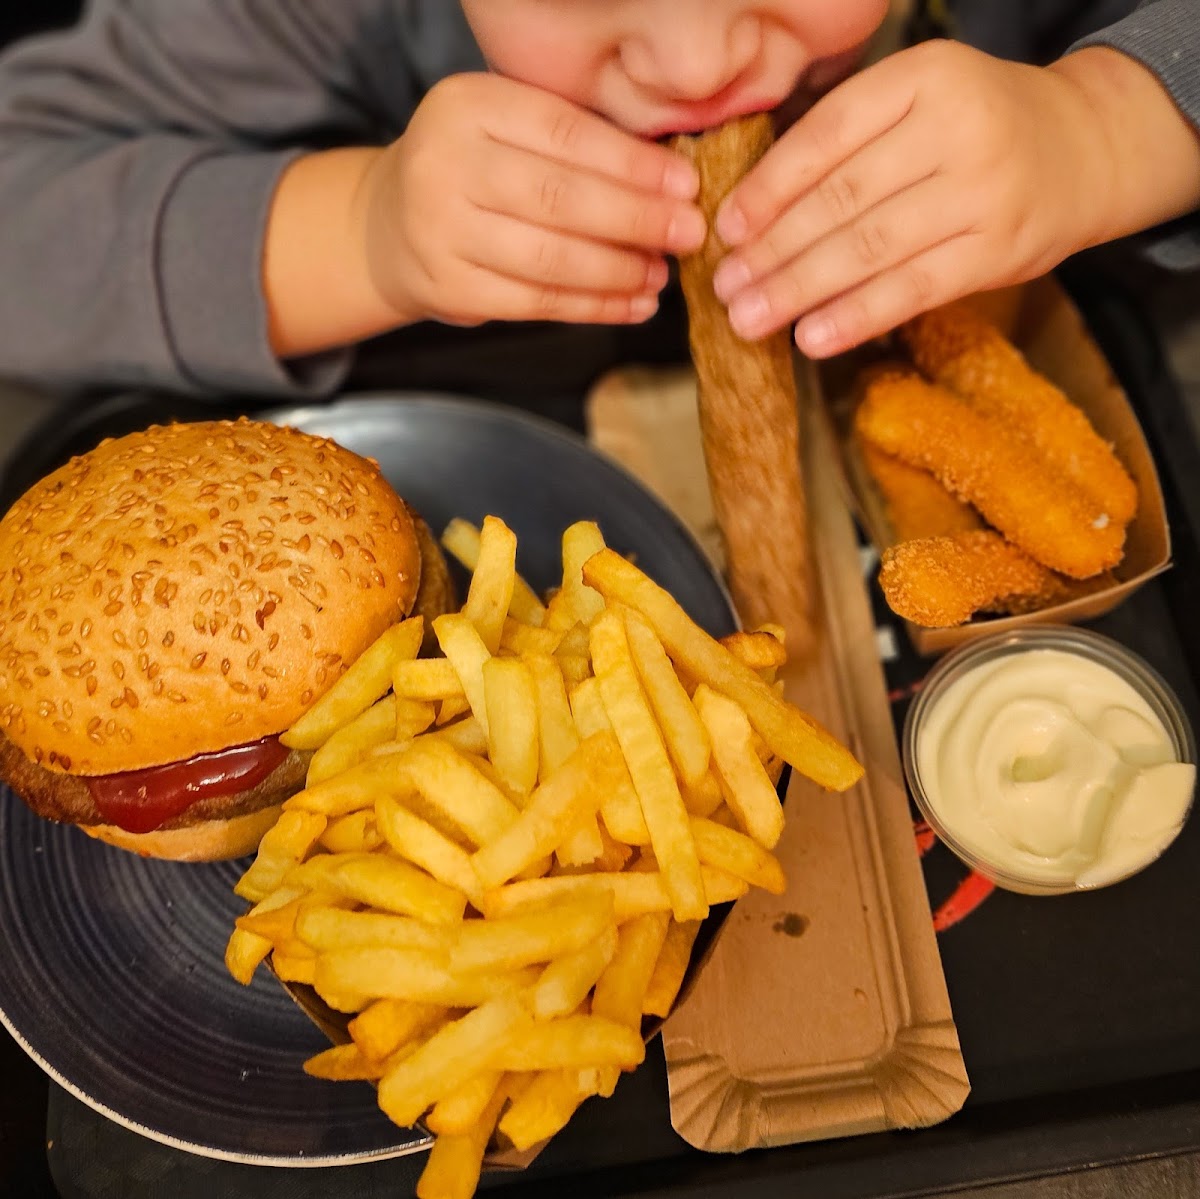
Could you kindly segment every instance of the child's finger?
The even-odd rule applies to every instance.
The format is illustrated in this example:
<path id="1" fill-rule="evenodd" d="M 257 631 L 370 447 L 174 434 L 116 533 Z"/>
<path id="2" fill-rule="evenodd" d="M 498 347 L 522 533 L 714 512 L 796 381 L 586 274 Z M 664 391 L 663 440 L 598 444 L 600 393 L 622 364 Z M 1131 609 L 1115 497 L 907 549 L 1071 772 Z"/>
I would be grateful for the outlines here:
<path id="1" fill-rule="evenodd" d="M 716 230 L 725 243 L 735 247 L 759 235 L 781 212 L 866 145 L 879 138 L 903 120 L 914 100 L 914 83 L 910 72 L 895 69 L 893 59 L 886 60 L 839 85 L 790 128 L 728 196 L 717 213 Z"/>
<path id="2" fill-rule="evenodd" d="M 658 296 L 651 293 L 636 295 L 579 290 L 554 284 L 540 284 L 503 275 L 482 267 L 470 267 L 464 280 L 466 293 L 472 297 L 472 309 L 475 320 L 551 321 L 564 323 L 615 324 L 639 323 L 653 315 L 658 306 Z"/>
<path id="3" fill-rule="evenodd" d="M 492 120 L 485 122 L 485 131 L 496 140 L 570 166 L 601 174 L 637 190 L 682 199 L 691 199 L 698 193 L 699 179 L 695 167 L 677 152 L 665 146 L 639 138 L 554 95 L 534 88 L 516 87 Z"/>
<path id="4" fill-rule="evenodd" d="M 481 171 L 469 197 L 476 205 L 488 211 L 507 214 L 536 225 L 597 240 L 661 252 L 684 253 L 698 249 L 705 235 L 705 220 L 697 207 L 689 202 L 639 192 L 619 182 L 572 167 L 525 149 L 507 148 L 497 169 Z"/>
<path id="5" fill-rule="evenodd" d="M 528 223 L 503 214 L 488 214 L 487 219 L 473 223 L 459 252 L 467 262 L 512 278 L 540 285 L 633 295 L 660 291 L 668 279 L 668 266 L 662 257 L 570 235 Z"/>
<path id="6" fill-rule="evenodd" d="M 729 307 L 729 322 L 740 336 L 754 340 L 905 262 L 965 230 L 962 214 L 954 210 L 944 185 L 933 179 L 915 184 L 873 208 L 855 220 L 826 234 L 771 274 L 736 295 Z"/>
<path id="7" fill-rule="evenodd" d="M 927 137 L 913 133 L 908 122 L 903 122 L 850 157 L 782 213 L 756 237 L 725 257 L 715 273 L 713 286 L 719 298 L 728 303 L 741 290 L 756 283 L 839 228 L 855 228 L 869 239 L 853 250 L 870 257 L 876 248 L 868 236 L 874 227 L 862 218 L 883 202 L 934 174 L 937 167 L 935 150 L 929 146 Z"/>
<path id="8" fill-rule="evenodd" d="M 915 316 L 978 289 L 983 281 L 962 268 L 964 261 L 970 261 L 977 235 L 966 231 L 878 275 L 867 282 L 806 315 L 797 326 L 795 336 L 799 348 L 812 358 L 822 358 L 837 354 L 886 333 Z"/>

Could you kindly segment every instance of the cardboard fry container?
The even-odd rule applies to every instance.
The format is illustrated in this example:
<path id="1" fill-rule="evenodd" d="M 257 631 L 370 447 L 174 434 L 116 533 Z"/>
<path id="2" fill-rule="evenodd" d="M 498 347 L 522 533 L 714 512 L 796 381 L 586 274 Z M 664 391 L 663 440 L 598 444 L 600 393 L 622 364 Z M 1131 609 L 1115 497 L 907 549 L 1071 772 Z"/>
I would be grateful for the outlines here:
<path id="1" fill-rule="evenodd" d="M 1003 617 L 978 616 L 960 626 L 930 629 L 904 622 L 912 644 L 921 655 L 937 655 L 979 636 L 997 634 L 1038 622 L 1073 623 L 1102 616 L 1171 564 L 1171 546 L 1159 476 L 1145 437 L 1127 397 L 1072 301 L 1054 276 L 1045 276 L 1028 284 L 973 297 L 974 305 L 1006 334 L 1034 368 L 1059 387 L 1085 413 L 1098 433 L 1112 446 L 1138 487 L 1139 508 L 1127 532 L 1125 556 L 1113 571 L 1114 584 L 1083 596 L 1025 614 Z M 897 354 L 876 344 L 821 364 L 819 381 L 838 430 L 848 501 L 879 552 L 896 543 L 881 497 L 857 449 L 852 429 L 859 371 L 874 362 Z"/>

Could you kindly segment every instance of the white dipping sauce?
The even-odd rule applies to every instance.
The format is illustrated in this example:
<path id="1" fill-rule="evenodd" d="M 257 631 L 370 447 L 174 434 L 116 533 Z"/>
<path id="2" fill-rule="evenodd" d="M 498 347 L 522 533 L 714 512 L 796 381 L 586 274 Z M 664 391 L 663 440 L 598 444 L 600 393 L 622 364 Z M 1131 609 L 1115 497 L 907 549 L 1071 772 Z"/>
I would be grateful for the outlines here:
<path id="1" fill-rule="evenodd" d="M 1172 739 L 1153 709 L 1130 684 L 1106 666 L 1062 650 L 1040 649 L 1004 656 L 977 666 L 954 681 L 927 711 L 917 734 L 916 759 L 922 789 L 933 812 L 962 847 L 1002 871 L 1042 883 L 1097 887 L 1123 878 L 1156 858 L 1177 834 L 1187 814 L 1195 781 L 1195 766 L 1178 762 Z"/>

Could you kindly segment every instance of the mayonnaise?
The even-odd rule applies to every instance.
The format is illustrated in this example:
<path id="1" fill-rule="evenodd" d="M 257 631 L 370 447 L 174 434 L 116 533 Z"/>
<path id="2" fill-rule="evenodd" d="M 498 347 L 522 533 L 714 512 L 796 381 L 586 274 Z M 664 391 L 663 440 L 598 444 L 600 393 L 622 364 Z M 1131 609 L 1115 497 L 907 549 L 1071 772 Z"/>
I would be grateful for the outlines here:
<path id="1" fill-rule="evenodd" d="M 952 682 L 927 711 L 917 731 L 915 752 L 921 787 L 937 819 L 962 847 L 999 870 L 1045 886 L 1097 887 L 1123 878 L 1155 859 L 1176 836 L 1187 814 L 1195 781 L 1195 765 L 1178 763 L 1173 742 L 1161 720 L 1134 687 L 1112 670 L 1088 658 L 1056 649 L 1033 649 L 983 662 Z"/>

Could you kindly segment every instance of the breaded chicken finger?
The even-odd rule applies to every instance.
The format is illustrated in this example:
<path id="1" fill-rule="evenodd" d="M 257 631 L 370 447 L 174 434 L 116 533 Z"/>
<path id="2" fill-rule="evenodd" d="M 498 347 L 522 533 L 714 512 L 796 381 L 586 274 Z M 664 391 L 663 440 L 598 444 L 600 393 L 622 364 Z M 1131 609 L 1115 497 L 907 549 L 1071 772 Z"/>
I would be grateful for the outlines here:
<path id="1" fill-rule="evenodd" d="M 889 605 L 899 616 L 926 627 L 943 627 L 963 623 L 978 612 L 1017 614 L 1033 612 L 1083 597 L 1115 583 L 1109 571 L 1088 580 L 1071 580 L 1039 564 L 991 530 L 980 529 L 949 535 L 912 539 L 887 549 L 881 558 L 880 584 Z"/>
<path id="2" fill-rule="evenodd" d="M 963 397 L 979 412 L 1009 421 L 1049 462 L 1091 497 L 1112 520 L 1122 525 L 1129 524 L 1139 504 L 1136 485 L 1108 443 L 1096 432 L 1084 412 L 1050 381 L 1029 366 L 1022 354 L 995 328 L 963 303 L 947 305 L 908 322 L 899 331 L 919 369 L 932 379 Z"/>
<path id="3" fill-rule="evenodd" d="M 994 610 L 1015 597 L 1038 597 L 1051 589 L 1053 574 L 993 531 L 981 529 L 952 536 L 937 536 L 908 540 L 886 550 L 882 556 L 879 582 L 890 608 L 905 619 L 926 627 L 945 627 L 964 623 L 980 610 Z"/>
<path id="4" fill-rule="evenodd" d="M 1108 516 L 1092 499 L 1052 470 L 1030 445 L 1013 433 L 1007 422 L 979 413 L 944 388 L 929 383 L 914 372 L 907 376 L 892 374 L 869 382 L 855 416 L 855 429 L 864 440 L 914 466 L 929 470 L 954 494 L 973 505 L 992 526 L 1042 564 L 1075 578 L 1087 578 L 1115 565 L 1122 558 L 1125 527 Z"/>
<path id="5" fill-rule="evenodd" d="M 860 439 L 858 445 L 863 462 L 883 499 L 889 524 L 896 539 L 902 541 L 923 537 L 946 535 L 978 529 L 983 525 L 975 509 L 954 496 L 928 471 L 912 466 Z"/>

